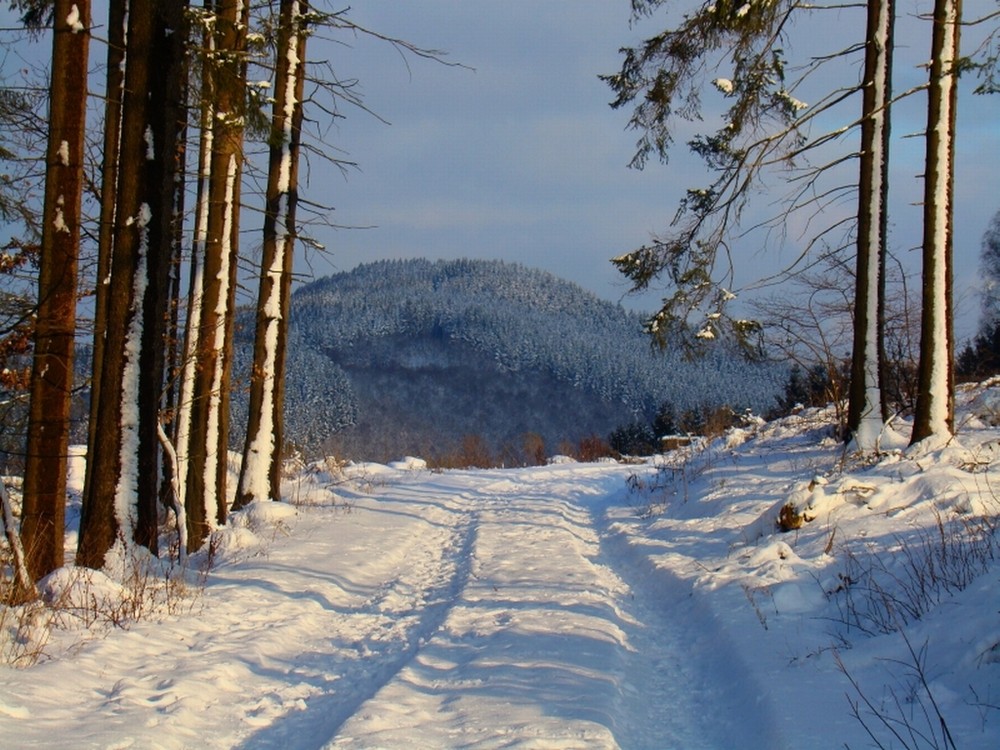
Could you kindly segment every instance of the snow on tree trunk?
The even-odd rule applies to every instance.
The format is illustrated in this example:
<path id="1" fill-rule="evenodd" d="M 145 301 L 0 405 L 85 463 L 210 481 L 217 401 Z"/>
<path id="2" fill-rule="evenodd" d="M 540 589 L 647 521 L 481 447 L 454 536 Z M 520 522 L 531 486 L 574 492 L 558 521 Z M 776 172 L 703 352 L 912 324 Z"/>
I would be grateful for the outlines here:
<path id="1" fill-rule="evenodd" d="M 77 292 L 76 283 L 80 238 L 80 211 L 83 180 L 83 160 L 87 91 L 87 62 L 90 34 L 90 3 L 86 0 L 74 2 L 59 0 L 54 3 L 52 62 L 46 171 L 36 322 L 35 329 L 21 531 L 29 574 L 36 579 L 64 565 L 64 529 L 70 400 L 72 394 Z"/>
<path id="2" fill-rule="evenodd" d="M 100 223 L 98 230 L 98 251 L 94 305 L 93 339 L 91 363 L 91 381 L 87 444 L 89 457 L 94 454 L 96 442 L 102 438 L 97 417 L 100 398 L 100 386 L 105 354 L 105 332 L 118 191 L 118 155 L 120 148 L 121 117 L 124 91 L 125 48 L 127 35 L 126 20 L 126 0 L 110 0 L 108 7 L 108 30 L 106 72 L 103 152 L 101 183 Z M 93 475 L 87 471 L 83 497 L 90 497 L 89 483 Z"/>
<path id="3" fill-rule="evenodd" d="M 854 448 L 866 453 L 875 452 L 883 426 L 883 412 L 881 375 L 883 370 L 884 280 L 887 223 L 886 219 L 890 85 L 894 10 L 892 0 L 869 0 L 865 64 L 861 142 L 854 333 L 848 426 Z"/>
<path id="4" fill-rule="evenodd" d="M 181 490 L 182 484 L 177 453 L 161 423 L 158 427 L 158 436 L 166 458 L 166 466 L 171 496 L 171 505 L 175 512 L 177 533 L 178 533 L 178 557 L 179 561 L 183 566 L 187 558 L 188 545 L 187 536 L 187 525 Z"/>
<path id="5" fill-rule="evenodd" d="M 81 565 L 98 568 L 104 565 L 106 553 L 119 541 L 127 545 L 134 543 L 138 479 L 139 388 L 143 298 L 147 291 L 148 227 L 153 216 L 151 206 L 145 198 L 152 145 L 149 127 L 149 97 L 150 55 L 154 26 L 152 13 L 132 13 L 129 20 L 125 81 L 118 159 L 117 202 L 106 315 L 105 346 L 97 413 L 100 435 L 88 460 L 88 492 L 83 503 L 77 561 Z"/>
<path id="6" fill-rule="evenodd" d="M 142 203 L 138 217 L 134 219 L 139 235 L 136 266 L 133 273 L 133 284 L 129 314 L 130 318 L 124 343 L 124 364 L 121 378 L 120 399 L 119 475 L 114 497 L 115 519 L 122 538 L 131 542 L 137 523 L 139 428 L 139 389 L 141 344 L 143 336 L 143 319 L 142 312 L 149 283 L 147 263 L 148 247 L 148 236 L 147 229 L 151 216 L 148 204 Z"/>
<path id="7" fill-rule="evenodd" d="M 177 500 L 182 507 L 186 504 L 187 477 L 192 405 L 200 330 L 204 281 L 204 259 L 206 247 L 209 204 L 208 185 L 213 145 L 213 124 L 215 111 L 212 99 L 212 90 L 209 63 L 215 48 L 214 33 L 209 25 L 204 32 L 206 61 L 202 68 L 202 88 L 198 166 L 198 179 L 194 226 L 182 373 L 176 420 L 176 441 L 177 473 L 180 478 Z"/>
<path id="8" fill-rule="evenodd" d="M 961 0 L 935 0 L 928 103 L 924 205 L 922 310 L 918 393 L 911 444 L 923 441 L 931 448 L 951 439 L 953 426 L 952 302 L 951 297 L 954 152 L 957 96 L 957 77 L 961 16 Z"/>
<path id="9" fill-rule="evenodd" d="M 193 385 L 186 500 L 189 539 L 192 547 L 197 548 L 225 516 L 228 432 L 229 384 L 234 316 L 235 275 L 237 266 L 240 190 L 244 119 L 242 111 L 246 78 L 245 57 L 248 7 L 242 3 L 221 2 L 216 17 L 216 50 L 210 70 L 216 111 L 213 127 L 213 145 L 209 181 L 202 296 L 196 371 Z"/>
<path id="10" fill-rule="evenodd" d="M 157 94 L 149 97 L 148 126 L 146 131 L 147 157 L 143 191 L 150 208 L 150 220 L 146 228 L 145 271 L 148 280 L 140 311 L 142 317 L 137 398 L 139 411 L 135 541 L 156 554 L 158 543 L 159 499 L 163 467 L 162 450 L 158 435 L 166 391 L 166 352 L 168 345 L 170 269 L 174 254 L 176 206 L 183 191 L 180 180 L 181 124 L 186 120 L 185 93 L 187 26 L 185 22 L 186 0 L 160 0 L 154 6 L 153 36 L 147 54 L 155 63 L 150 70 L 148 90 Z"/>
<path id="11" fill-rule="evenodd" d="M 283 435 L 284 371 L 294 239 L 298 160 L 304 76 L 305 31 L 303 17 L 309 5 L 301 0 L 281 0 L 277 73 L 278 89 L 272 117 L 272 133 L 260 285 L 259 290 L 249 410 L 249 419 L 238 488 L 234 509 L 250 502 L 280 498 L 280 470 Z"/>

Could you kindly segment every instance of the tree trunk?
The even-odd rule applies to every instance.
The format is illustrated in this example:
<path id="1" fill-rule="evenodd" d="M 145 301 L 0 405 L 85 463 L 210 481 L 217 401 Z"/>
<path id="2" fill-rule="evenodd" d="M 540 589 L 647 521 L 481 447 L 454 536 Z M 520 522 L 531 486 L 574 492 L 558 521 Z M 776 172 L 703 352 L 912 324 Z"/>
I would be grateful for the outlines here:
<path id="1" fill-rule="evenodd" d="M 186 503 L 192 405 L 200 332 L 203 279 L 208 216 L 208 183 L 213 145 L 215 111 L 211 67 L 215 48 L 214 25 L 205 23 L 203 27 L 203 59 L 201 67 L 200 126 L 195 213 L 191 257 L 183 355 L 174 437 L 179 480 L 177 502 L 185 508 L 185 518 L 187 514 Z M 206 10 L 214 11 L 210 4 L 206 4 Z"/>
<path id="2" fill-rule="evenodd" d="M 922 308 L 918 390 L 911 444 L 929 439 L 942 444 L 951 438 L 954 424 L 952 285 L 952 245 L 954 150 L 957 97 L 957 76 L 961 15 L 961 0 L 935 0 L 929 89 L 924 205 Z"/>
<path id="3" fill-rule="evenodd" d="M 209 181 L 206 239 L 196 372 L 193 385 L 187 491 L 187 513 L 190 541 L 193 548 L 199 547 L 212 529 L 225 519 L 229 405 L 229 370 L 231 361 L 238 238 L 243 136 L 243 101 L 246 75 L 245 50 L 249 7 L 243 3 L 226 0 L 218 4 L 216 19 L 216 63 L 212 69 L 216 113 L 213 129 L 213 144 Z"/>
<path id="4" fill-rule="evenodd" d="M 94 454 L 96 441 L 100 438 L 97 415 L 105 347 L 105 335 L 111 260 L 113 249 L 115 216 L 117 203 L 117 176 L 125 59 L 127 0 L 110 0 L 108 8 L 108 32 L 106 69 L 105 112 L 97 266 L 95 289 L 90 398 L 88 428 L 88 457 Z M 89 498 L 92 472 L 86 471 L 83 498 Z"/>
<path id="5" fill-rule="evenodd" d="M 273 108 L 261 271 L 256 317 L 254 353 L 249 404 L 249 420 L 234 510 L 251 502 L 280 498 L 280 475 L 283 441 L 284 382 L 297 197 L 297 180 L 305 65 L 305 20 L 309 4 L 304 0 L 281 0 L 275 101 Z"/>
<path id="6" fill-rule="evenodd" d="M 135 541 L 156 553 L 158 530 L 158 503 L 161 471 L 159 430 L 165 383 L 169 281 L 169 272 L 174 253 L 176 195 L 182 190 L 177 178 L 181 171 L 177 159 L 180 150 L 179 140 L 186 115 L 182 96 L 184 89 L 186 38 L 185 0 L 159 0 L 154 5 L 154 24 L 149 56 L 155 63 L 150 70 L 150 90 L 147 134 L 148 138 L 144 195 L 151 210 L 146 232 L 146 261 L 138 369 L 138 454 L 136 483 L 137 521 Z"/>
<path id="7" fill-rule="evenodd" d="M 64 529 L 70 401 L 73 384 L 73 362 L 76 318 L 77 270 L 80 236 L 80 212 L 83 178 L 84 129 L 86 114 L 88 52 L 90 35 L 90 0 L 55 0 L 46 177 L 33 363 L 22 515 L 22 538 L 28 570 L 33 579 L 39 578 L 64 564 Z"/>
<path id="8" fill-rule="evenodd" d="M 101 435 L 87 466 L 92 475 L 81 523 L 77 560 L 79 565 L 102 567 L 106 554 L 119 538 L 128 545 L 133 541 L 137 522 L 139 434 L 139 376 L 142 330 L 142 310 L 148 286 L 148 229 L 153 211 L 144 198 L 146 175 L 153 145 L 147 140 L 150 90 L 150 52 L 153 42 L 153 2 L 130 2 L 121 134 L 118 156 L 118 203 L 108 296 L 105 348 L 97 413 Z"/>
<path id="9" fill-rule="evenodd" d="M 869 0 L 868 7 L 861 135 L 856 278 L 852 363 L 848 417 L 848 434 L 858 450 L 869 453 L 875 450 L 886 417 L 884 332 L 885 304 L 885 262 L 887 234 L 888 160 L 894 8 L 892 0 Z"/>

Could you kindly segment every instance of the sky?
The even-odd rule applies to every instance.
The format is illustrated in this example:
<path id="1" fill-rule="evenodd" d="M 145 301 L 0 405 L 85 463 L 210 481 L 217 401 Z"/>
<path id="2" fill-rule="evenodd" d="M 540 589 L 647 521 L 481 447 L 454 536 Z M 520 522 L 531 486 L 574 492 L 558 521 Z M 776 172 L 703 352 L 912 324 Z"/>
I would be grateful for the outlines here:
<path id="1" fill-rule="evenodd" d="M 309 60 L 326 62 L 342 80 L 353 80 L 371 114 L 344 103 L 336 119 L 318 110 L 313 113 L 327 153 L 356 165 L 341 171 L 314 154 L 302 168 L 303 197 L 334 208 L 331 225 L 309 227 L 326 252 L 318 255 L 301 248 L 297 268 L 303 279 L 349 270 L 359 264 L 386 258 L 499 258 L 550 271 L 606 298 L 642 311 L 654 311 L 665 291 L 627 297 L 628 284 L 609 261 L 667 230 L 686 188 L 706 186 L 710 179 L 702 163 L 686 154 L 682 144 L 699 129 L 686 125 L 668 165 L 652 162 L 642 171 L 628 168 L 638 134 L 625 128 L 631 111 L 611 109 L 612 91 L 597 76 L 618 71 L 621 47 L 635 44 L 677 21 L 663 12 L 633 24 L 628 0 L 365 0 L 349 7 L 348 17 L 361 27 L 443 53 L 448 65 L 403 54 L 386 42 L 344 32 L 319 34 L 309 42 Z M 979 312 L 978 256 L 983 232 L 1000 206 L 998 97 L 971 96 L 974 81 L 963 80 L 959 108 L 955 232 L 956 331 L 960 341 L 975 333 Z M 895 108 L 891 149 L 890 247 L 914 273 L 918 270 L 923 149 L 924 99 L 916 95 Z M 785 266 L 800 253 L 802 220 L 789 224 L 789 242 L 779 246 L 773 237 L 751 236 L 735 245 L 737 305 L 753 297 L 747 286 Z M 864 21 L 859 10 L 850 8 L 803 19 L 791 31 L 790 60 L 841 49 L 862 35 Z M 931 7 L 930 0 L 897 0 L 899 19 L 895 72 L 897 92 L 923 82 L 930 27 L 916 18 Z M 856 67 L 816 78 L 817 86 L 796 96 L 809 103 L 824 90 L 856 81 Z M 994 0 L 967 0 L 964 15 L 968 20 L 995 8 Z M 722 96 L 709 85 L 703 97 L 708 112 L 722 110 Z M 763 215 L 774 196 L 761 195 L 747 218 Z M 258 216 L 243 225 L 251 247 L 259 236 Z M 966 53 L 984 31 L 974 26 L 963 31 Z M 106 14 L 104 1 L 94 0 L 98 37 Z M 833 219 L 855 211 L 849 201 L 832 208 Z M 91 52 L 95 69 L 104 49 L 95 43 Z M 849 138 L 833 146 L 844 152 L 854 145 Z M 718 125 L 709 117 L 702 130 Z M 15 59 L 23 50 L 6 50 Z"/>
<path id="2" fill-rule="evenodd" d="M 331 253 L 310 263 L 313 271 L 322 275 L 381 258 L 502 258 L 551 271 L 613 301 L 623 298 L 628 285 L 608 259 L 637 247 L 668 227 L 686 188 L 708 184 L 704 167 L 678 150 L 667 166 L 652 162 L 642 172 L 628 168 L 638 134 L 625 129 L 630 111 L 611 109 L 612 92 L 597 76 L 619 69 L 620 50 L 668 26 L 664 13 L 632 25 L 628 0 L 368 0 L 351 7 L 349 17 L 363 27 L 446 53 L 446 60 L 466 67 L 452 67 L 401 55 L 386 44 L 358 37 L 337 45 L 315 41 L 310 57 L 327 55 L 339 76 L 358 79 L 367 106 L 391 125 L 347 107 L 326 138 L 359 167 L 343 176 L 326 166 L 314 163 L 307 192 L 336 207 L 334 221 L 341 226 L 369 229 L 317 229 L 317 236 Z M 965 82 L 960 101 L 955 246 L 959 338 L 973 334 L 979 310 L 976 268 L 982 234 L 1000 204 L 1000 179 L 994 157 L 1000 150 L 996 97 L 972 97 Z M 919 242 L 922 139 L 906 137 L 924 128 L 922 105 L 916 98 L 898 108 L 893 135 L 892 246 L 912 264 Z M 897 91 L 920 82 L 930 31 L 914 17 L 931 4 L 926 0 L 899 0 L 901 24 L 897 54 Z M 832 50 L 864 29 L 860 12 L 845 11 L 792 32 L 810 55 L 825 43 Z M 754 281 L 761 272 L 775 271 L 797 254 L 797 246 L 763 249 L 761 240 L 749 240 L 737 258 L 737 286 Z M 662 294 L 623 300 L 629 306 L 651 311 Z M 990 0 L 973 0 L 964 7 L 967 19 L 991 8 Z M 720 96 L 706 93 L 706 105 L 720 105 Z"/>

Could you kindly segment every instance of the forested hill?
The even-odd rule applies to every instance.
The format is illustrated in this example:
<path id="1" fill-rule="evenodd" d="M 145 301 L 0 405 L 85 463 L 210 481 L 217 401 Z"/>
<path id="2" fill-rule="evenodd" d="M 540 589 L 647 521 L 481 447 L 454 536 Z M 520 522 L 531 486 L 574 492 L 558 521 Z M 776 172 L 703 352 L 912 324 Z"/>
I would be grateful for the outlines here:
<path id="1" fill-rule="evenodd" d="M 764 410 L 772 406 L 784 374 L 773 367 L 751 365 L 732 353 L 721 351 L 689 363 L 678 353 L 652 351 L 639 317 L 551 274 L 500 261 L 464 260 L 452 261 L 400 260 L 377 262 L 316 281 L 297 290 L 292 301 L 286 416 L 288 439 L 310 454 L 328 450 L 353 458 L 390 459 L 407 453 L 427 455 L 446 451 L 468 435 L 480 435 L 492 450 L 520 443 L 526 433 L 538 433 L 553 452 L 560 442 L 608 432 L 635 419 L 647 420 L 661 403 L 668 400 L 680 411 L 698 406 L 728 404 L 738 409 Z M 252 325 L 243 325 L 238 360 L 248 361 Z M 234 425 L 244 422 L 238 412 Z"/>

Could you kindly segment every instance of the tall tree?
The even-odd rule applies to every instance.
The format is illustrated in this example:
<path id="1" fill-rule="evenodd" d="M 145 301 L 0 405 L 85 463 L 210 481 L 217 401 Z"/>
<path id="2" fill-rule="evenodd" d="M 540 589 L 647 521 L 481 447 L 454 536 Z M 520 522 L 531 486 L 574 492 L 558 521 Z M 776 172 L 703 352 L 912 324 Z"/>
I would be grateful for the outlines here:
<path id="1" fill-rule="evenodd" d="M 887 250 L 887 215 L 891 82 L 894 16 L 894 0 L 869 0 L 868 7 L 864 71 L 862 83 L 862 107 L 856 267 L 852 364 L 847 427 L 856 447 L 866 453 L 875 450 L 887 413 L 887 407 L 882 392 L 886 379 L 884 341 L 885 319 L 885 261 Z"/>
<path id="2" fill-rule="evenodd" d="M 910 444 L 928 440 L 939 443 L 950 440 L 954 425 L 953 319 L 952 308 L 952 254 L 954 155 L 962 2 L 958 0 L 935 0 L 933 15 L 931 57 L 929 77 L 924 196 L 922 274 L 922 308 L 918 395 Z"/>
<path id="3" fill-rule="evenodd" d="M 188 465 L 194 384 L 198 363 L 198 349 L 200 341 L 201 306 L 204 283 L 204 267 L 209 209 L 208 179 L 210 174 L 212 156 L 215 114 L 212 68 L 214 64 L 215 36 L 215 9 L 213 3 L 207 3 L 202 11 L 194 14 L 201 29 L 202 40 L 200 72 L 199 125 L 199 143 L 196 179 L 196 199 L 190 265 L 184 340 L 178 399 L 176 404 L 173 437 L 176 456 L 179 494 L 176 500 L 179 509 L 185 516 L 183 533 L 185 549 L 187 544 L 187 522 L 186 517 Z"/>
<path id="4" fill-rule="evenodd" d="M 153 212 L 146 194 L 147 171 L 155 157 L 149 133 L 151 59 L 149 53 L 153 45 L 155 15 L 152 0 L 133 0 L 129 6 L 124 90 L 117 172 L 117 203 L 108 287 L 103 363 L 96 416 L 102 433 L 88 461 L 89 493 L 83 501 L 76 563 L 97 569 L 103 565 L 107 553 L 119 539 L 131 545 L 138 523 L 139 377 L 144 300 L 148 286 L 148 234 Z"/>
<path id="5" fill-rule="evenodd" d="M 22 517 L 22 536 L 29 573 L 36 579 L 64 564 L 64 524 L 70 399 L 73 383 L 73 361 L 76 319 L 77 265 L 79 250 L 88 57 L 90 33 L 90 5 L 88 0 L 56 0 L 54 6 L 52 61 L 45 193 L 32 378 Z"/>
<path id="6" fill-rule="evenodd" d="M 147 56 L 156 63 L 150 69 L 150 98 L 146 133 L 147 155 L 143 192 L 150 209 L 150 219 L 146 229 L 143 293 L 138 365 L 138 459 L 136 464 L 137 512 L 136 541 L 155 552 L 158 533 L 157 525 L 160 478 L 160 449 L 159 430 L 165 390 L 165 353 L 168 347 L 168 306 L 170 286 L 170 270 L 175 254 L 176 227 L 181 220 L 176 211 L 183 184 L 183 124 L 186 119 L 185 96 L 187 29 L 185 0 L 158 0 L 154 5 L 153 35 Z"/>
<path id="7" fill-rule="evenodd" d="M 186 511 L 190 544 L 198 547 L 215 526 L 225 520 L 226 509 L 229 385 L 231 361 L 239 222 L 240 190 L 243 157 L 244 103 L 249 6 L 239 0 L 220 0 L 216 7 L 214 64 L 210 72 L 213 82 L 215 117 L 213 123 L 211 163 L 208 181 L 208 210 L 196 363 L 191 399 L 190 445 L 187 472 Z"/>
<path id="8" fill-rule="evenodd" d="M 118 160 L 125 67 L 126 23 L 128 0 L 109 0 L 105 86 L 104 132 L 96 277 L 91 367 L 91 380 L 88 431 L 88 456 L 95 455 L 97 442 L 103 438 L 97 418 L 105 350 L 108 296 L 115 227 L 115 217 L 118 197 L 117 192 Z M 89 498 L 93 472 L 87 471 L 82 497 Z"/>
<path id="9" fill-rule="evenodd" d="M 251 502 L 280 498 L 280 474 L 283 440 L 286 347 L 295 231 L 295 213 L 298 196 L 298 161 L 303 109 L 308 3 L 304 0 L 281 0 L 277 44 L 276 92 L 272 116 L 262 258 L 257 307 L 254 351 L 249 404 L 249 419 L 234 509 Z"/>

